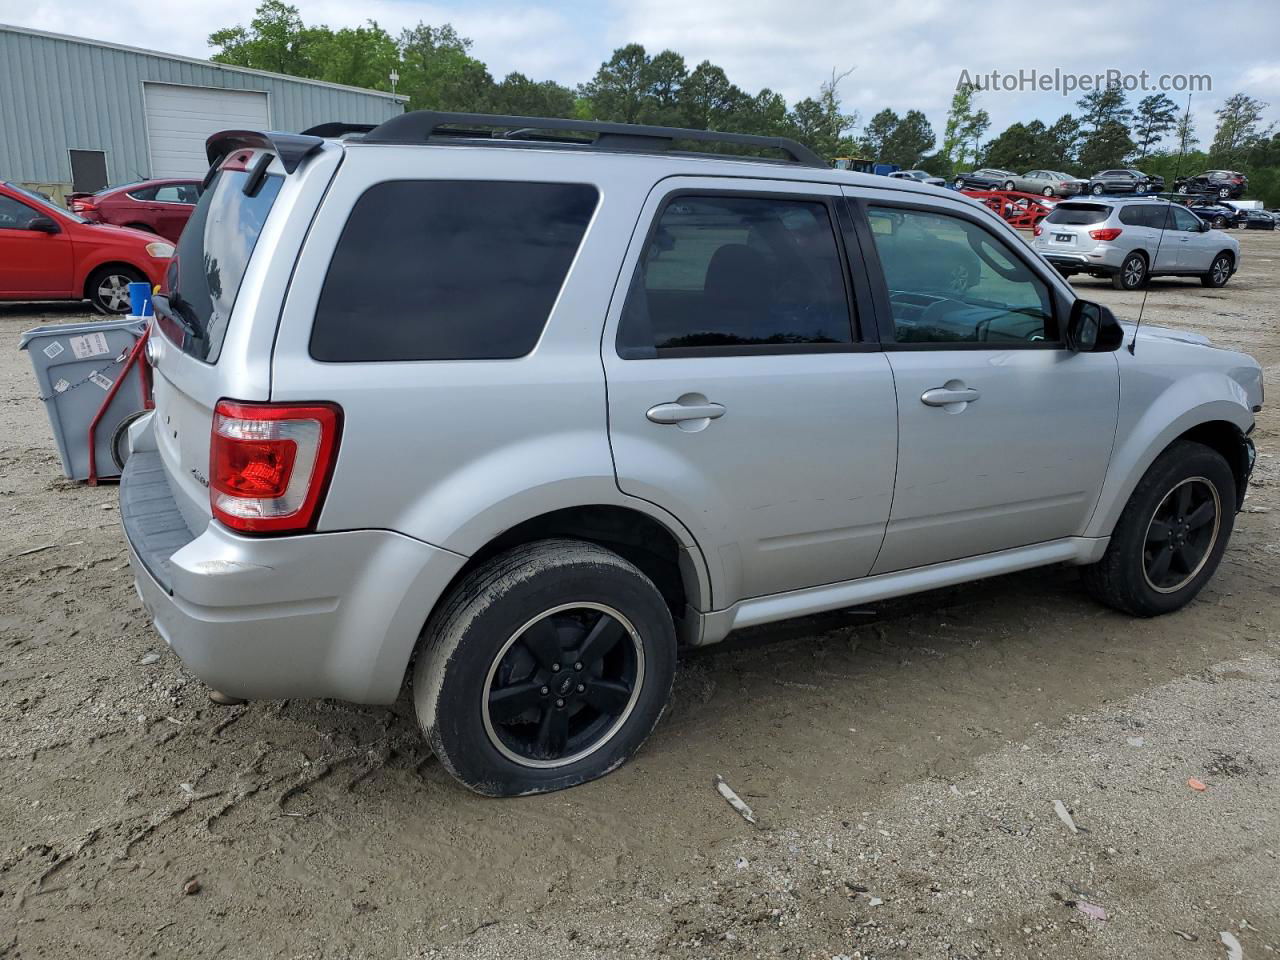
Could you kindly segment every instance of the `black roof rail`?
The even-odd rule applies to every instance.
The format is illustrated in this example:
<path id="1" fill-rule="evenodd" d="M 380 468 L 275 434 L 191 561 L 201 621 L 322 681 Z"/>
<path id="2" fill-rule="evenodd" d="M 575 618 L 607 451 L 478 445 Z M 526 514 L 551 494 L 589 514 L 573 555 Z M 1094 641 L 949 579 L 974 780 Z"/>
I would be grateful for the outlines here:
<path id="1" fill-rule="evenodd" d="M 300 135 L 327 138 L 335 138 L 354 133 L 361 134 L 366 134 L 376 128 L 377 124 L 367 123 L 352 123 L 340 121 L 333 121 L 319 124 L 308 128 L 302 131 Z"/>
<path id="2" fill-rule="evenodd" d="M 423 110 L 404 113 L 383 122 L 363 137 L 365 143 L 419 143 L 437 136 L 439 142 L 465 137 L 476 139 L 514 140 L 574 144 L 605 150 L 659 152 L 671 150 L 676 140 L 727 144 L 779 151 L 795 164 L 826 169 L 827 164 L 812 150 L 789 138 L 751 135 L 669 127 L 582 120 L 444 112 Z M 594 134 L 594 139 L 553 136 L 557 133 Z M 459 125 L 470 129 L 458 131 Z"/>

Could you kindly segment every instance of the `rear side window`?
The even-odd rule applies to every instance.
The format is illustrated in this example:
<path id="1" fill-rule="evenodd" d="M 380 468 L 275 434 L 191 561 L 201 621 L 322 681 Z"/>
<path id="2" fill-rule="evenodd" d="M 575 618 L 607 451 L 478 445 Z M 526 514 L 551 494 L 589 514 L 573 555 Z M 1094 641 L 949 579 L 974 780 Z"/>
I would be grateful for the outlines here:
<path id="1" fill-rule="evenodd" d="M 774 197 L 681 195 L 667 203 L 656 223 L 635 274 L 624 310 L 618 343 L 621 356 L 638 359 L 666 351 L 696 348 L 729 349 L 851 343 L 852 327 L 842 262 L 829 209 L 824 202 Z"/>
<path id="2" fill-rule="evenodd" d="M 317 306 L 310 342 L 311 357 L 324 362 L 509 359 L 529 354 L 540 337 L 599 200 L 596 187 L 582 184 L 479 181 L 388 181 L 369 188 L 355 204 L 335 249 Z"/>
<path id="3" fill-rule="evenodd" d="M 249 172 L 223 169 L 218 172 L 196 206 L 182 234 L 166 274 L 169 315 L 158 305 L 161 328 L 187 353 L 211 364 L 216 362 L 249 260 L 284 179 L 278 175 L 268 175 L 252 197 L 242 192 Z"/>
<path id="4" fill-rule="evenodd" d="M 1070 226 L 1090 225 L 1102 222 L 1109 216 L 1111 210 L 1109 206 L 1097 204 L 1060 204 L 1045 218 L 1047 223 L 1054 223 Z"/>

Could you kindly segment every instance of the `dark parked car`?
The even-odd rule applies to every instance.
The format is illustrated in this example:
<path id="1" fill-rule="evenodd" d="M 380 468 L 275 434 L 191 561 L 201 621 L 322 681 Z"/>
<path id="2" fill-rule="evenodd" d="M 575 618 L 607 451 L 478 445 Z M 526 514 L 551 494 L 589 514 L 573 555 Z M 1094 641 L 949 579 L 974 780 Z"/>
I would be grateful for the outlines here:
<path id="1" fill-rule="evenodd" d="M 127 226 L 157 234 L 173 242 L 177 241 L 199 198 L 201 181 L 168 179 L 138 182 L 104 190 L 95 194 L 73 193 L 68 196 L 71 211 L 88 221 Z"/>
<path id="2" fill-rule="evenodd" d="M 1210 170 L 1195 176 L 1176 178 L 1173 188 L 1179 193 L 1205 193 L 1215 195 L 1221 199 L 1239 199 L 1246 192 L 1248 185 L 1247 177 L 1242 172 L 1226 170 Z"/>
<path id="3" fill-rule="evenodd" d="M 1131 193 L 1149 193 L 1163 191 L 1165 183 L 1163 176 L 1149 175 L 1134 168 L 1118 168 L 1098 172 L 1090 178 L 1088 189 L 1093 195 Z"/>
<path id="4" fill-rule="evenodd" d="M 1246 219 L 1244 211 L 1228 205 L 1205 199 L 1206 200 L 1194 200 L 1187 204 L 1190 210 L 1215 229 L 1225 229 L 1244 225 Z"/>
<path id="5" fill-rule="evenodd" d="M 1002 189 L 1006 182 L 1018 177 L 1017 173 L 996 168 L 982 168 L 971 172 L 957 174 L 953 181 L 953 185 L 956 189 L 997 190 Z"/>
<path id="6" fill-rule="evenodd" d="M 1264 210 L 1249 210 L 1244 212 L 1245 216 L 1245 221 L 1244 225 L 1245 229 L 1276 230 L 1276 221 L 1273 215 Z"/>

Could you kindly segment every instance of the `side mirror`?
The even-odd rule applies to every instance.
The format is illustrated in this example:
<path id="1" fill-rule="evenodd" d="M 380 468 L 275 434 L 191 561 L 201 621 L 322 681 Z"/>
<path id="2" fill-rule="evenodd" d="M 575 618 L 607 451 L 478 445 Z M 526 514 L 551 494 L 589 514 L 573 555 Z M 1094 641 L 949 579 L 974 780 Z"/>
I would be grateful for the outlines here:
<path id="1" fill-rule="evenodd" d="M 38 216 L 30 220 L 26 229 L 52 235 L 61 232 L 60 228 L 52 218 L 42 216 Z"/>
<path id="2" fill-rule="evenodd" d="M 1096 303 L 1078 298 L 1072 305 L 1064 337 L 1067 348 L 1073 353 L 1092 352 L 1096 347 L 1102 323 L 1102 306 Z"/>

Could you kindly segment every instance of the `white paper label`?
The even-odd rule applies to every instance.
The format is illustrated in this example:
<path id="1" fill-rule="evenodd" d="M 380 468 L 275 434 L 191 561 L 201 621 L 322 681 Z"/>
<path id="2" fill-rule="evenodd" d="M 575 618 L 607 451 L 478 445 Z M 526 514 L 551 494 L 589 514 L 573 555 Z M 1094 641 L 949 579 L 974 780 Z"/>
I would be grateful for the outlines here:
<path id="1" fill-rule="evenodd" d="M 102 331 L 70 338 L 71 349 L 76 359 L 83 359 L 108 354 L 109 349 L 105 335 Z"/>
<path id="2" fill-rule="evenodd" d="M 53 359 L 65 351 L 60 341 L 55 340 L 44 348 L 43 352 L 48 358 Z"/>
<path id="3" fill-rule="evenodd" d="M 105 391 L 109 390 L 113 384 L 113 380 L 95 371 L 88 379 Z"/>
<path id="4" fill-rule="evenodd" d="M 59 379 L 54 385 L 55 392 L 60 393 L 65 392 L 70 386 L 69 382 L 64 379 Z"/>

